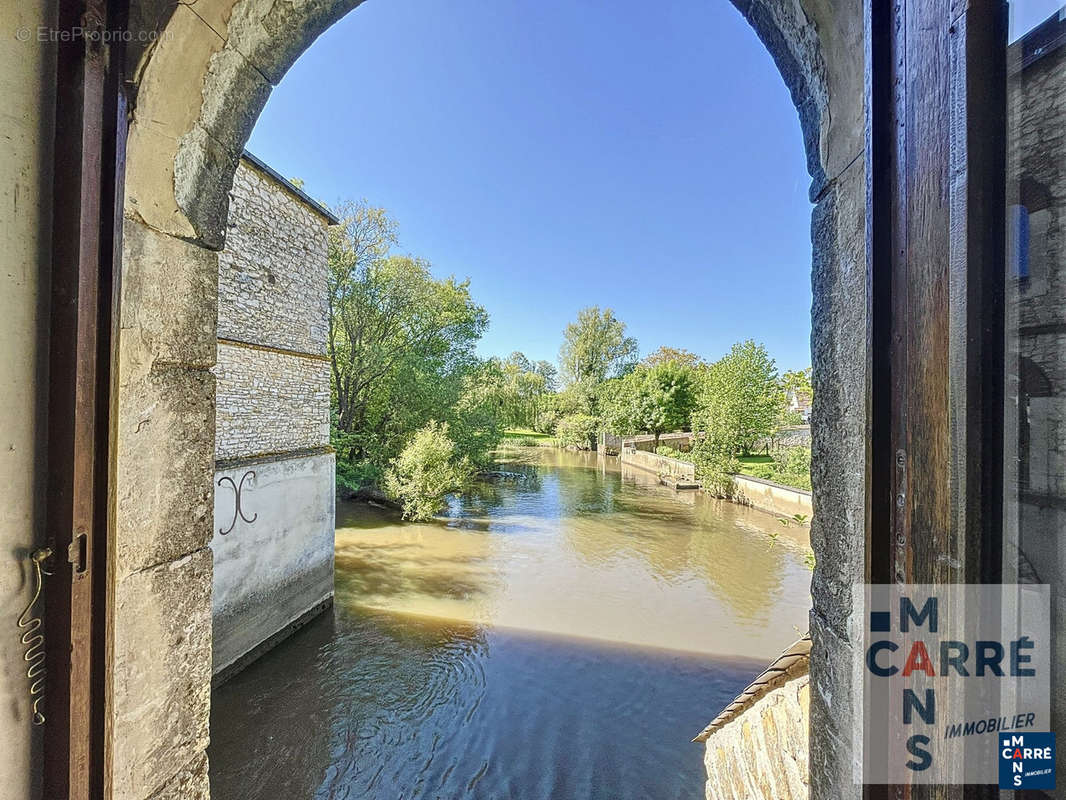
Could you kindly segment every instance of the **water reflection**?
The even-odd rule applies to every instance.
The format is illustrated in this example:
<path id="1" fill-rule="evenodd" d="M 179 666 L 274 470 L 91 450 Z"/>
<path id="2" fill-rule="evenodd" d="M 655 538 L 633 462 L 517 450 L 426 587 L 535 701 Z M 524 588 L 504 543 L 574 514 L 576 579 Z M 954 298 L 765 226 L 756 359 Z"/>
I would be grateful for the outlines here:
<path id="1" fill-rule="evenodd" d="M 804 568 L 805 533 L 756 512 L 691 496 L 681 499 L 641 474 L 623 474 L 615 461 L 540 449 L 508 457 L 499 467 L 503 474 L 452 505 L 445 519 L 429 524 L 399 524 L 393 513 L 359 504 L 338 507 L 336 607 L 214 692 L 210 752 L 212 795 L 217 800 L 361 798 L 676 798 L 702 796 L 702 748 L 688 741 L 805 625 L 810 573 Z"/>
<path id="2" fill-rule="evenodd" d="M 806 628 L 810 573 L 803 562 L 807 541 L 805 528 L 788 527 L 760 512 L 659 486 L 646 472 L 621 472 L 617 460 L 537 448 L 520 463 L 510 459 L 499 465 L 504 474 L 472 496 L 454 500 L 445 520 L 426 524 L 399 524 L 391 512 L 362 505 L 340 506 L 337 537 L 338 603 L 523 630 L 722 655 L 771 658 Z"/>
<path id="3" fill-rule="evenodd" d="M 699 795 L 703 777 L 700 747 L 687 740 L 707 722 L 707 710 L 725 705 L 760 668 L 759 664 L 532 636 L 371 611 L 337 609 L 337 618 L 318 621 L 215 692 L 210 750 L 212 797 L 221 800 L 384 798 L 526 798 L 533 800 L 573 798 L 687 798 Z"/>

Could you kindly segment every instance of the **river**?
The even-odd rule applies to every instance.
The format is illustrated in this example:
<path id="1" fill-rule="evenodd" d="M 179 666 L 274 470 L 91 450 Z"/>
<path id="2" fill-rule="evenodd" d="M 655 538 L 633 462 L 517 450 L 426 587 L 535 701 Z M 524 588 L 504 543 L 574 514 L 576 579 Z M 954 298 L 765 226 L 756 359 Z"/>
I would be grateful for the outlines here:
<path id="1" fill-rule="evenodd" d="M 440 519 L 428 524 L 400 523 L 393 512 L 363 504 L 338 504 L 335 607 L 213 692 L 210 757 L 213 800 L 277 800 L 381 798 L 659 799 L 702 797 L 702 746 L 689 741 L 779 652 L 806 630 L 810 575 L 806 566 L 807 530 L 750 509 L 660 487 L 648 473 L 622 471 L 617 459 L 537 447 L 500 452 L 499 476 L 453 502 Z"/>

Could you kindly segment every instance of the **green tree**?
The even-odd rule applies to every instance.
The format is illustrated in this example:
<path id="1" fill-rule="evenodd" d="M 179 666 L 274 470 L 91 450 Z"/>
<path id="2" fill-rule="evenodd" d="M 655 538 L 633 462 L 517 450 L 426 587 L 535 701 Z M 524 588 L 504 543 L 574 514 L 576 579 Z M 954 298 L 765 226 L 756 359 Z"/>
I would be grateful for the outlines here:
<path id="1" fill-rule="evenodd" d="M 544 380 L 544 388 L 546 393 L 555 393 L 558 389 L 558 372 L 556 368 L 552 363 L 545 360 L 538 360 L 534 366 L 534 371 Z"/>
<path id="2" fill-rule="evenodd" d="M 781 388 L 785 391 L 797 391 L 802 393 L 809 397 L 813 397 L 812 376 L 812 368 L 808 367 L 802 370 L 795 370 L 785 371 L 781 377 Z"/>
<path id="3" fill-rule="evenodd" d="M 590 415 L 576 413 L 562 417 L 558 422 L 556 428 L 556 437 L 559 444 L 564 447 L 572 447 L 583 450 L 589 450 L 595 444 L 599 422 L 597 418 Z"/>
<path id="4" fill-rule="evenodd" d="M 696 380 L 694 368 L 675 361 L 664 361 L 650 367 L 641 365 L 623 377 L 602 383 L 600 394 L 605 426 L 615 434 L 624 435 L 639 433 L 650 433 L 654 435 L 656 448 L 662 433 L 689 427 L 696 400 Z"/>
<path id="5" fill-rule="evenodd" d="M 675 348 L 661 345 L 657 350 L 645 357 L 641 363 L 645 366 L 651 367 L 665 363 L 672 362 L 692 368 L 697 368 L 705 363 L 701 357 L 683 348 Z"/>
<path id="6" fill-rule="evenodd" d="M 350 490 L 379 481 L 388 465 L 414 434 L 431 420 L 451 423 L 454 433 L 465 432 L 459 448 L 472 458 L 499 435 L 498 426 L 487 419 L 498 410 L 499 397 L 475 402 L 480 393 L 472 388 L 486 367 L 473 351 L 488 322 L 486 311 L 471 298 L 468 282 L 434 278 L 427 261 L 388 253 L 396 241 L 396 223 L 382 210 L 360 202 L 343 207 L 344 223 L 330 232 L 328 284 L 329 323 L 327 347 L 331 365 L 333 398 L 333 443 L 338 452 L 338 480 Z M 481 420 L 483 435 L 474 435 L 473 417 Z"/>
<path id="7" fill-rule="evenodd" d="M 599 307 L 593 306 L 579 311 L 577 320 L 567 325 L 559 358 L 563 383 L 578 399 L 586 413 L 595 413 L 595 393 L 598 385 L 609 378 L 625 374 L 635 365 L 638 349 L 637 339 L 626 335 L 626 325 L 616 318 L 610 307 L 601 311 Z"/>
<path id="8" fill-rule="evenodd" d="M 704 371 L 693 426 L 709 434 L 714 431 L 714 446 L 729 451 L 733 454 L 750 452 L 758 440 L 771 434 L 783 403 L 775 364 L 762 345 L 748 340 L 734 345 L 727 355 Z"/>

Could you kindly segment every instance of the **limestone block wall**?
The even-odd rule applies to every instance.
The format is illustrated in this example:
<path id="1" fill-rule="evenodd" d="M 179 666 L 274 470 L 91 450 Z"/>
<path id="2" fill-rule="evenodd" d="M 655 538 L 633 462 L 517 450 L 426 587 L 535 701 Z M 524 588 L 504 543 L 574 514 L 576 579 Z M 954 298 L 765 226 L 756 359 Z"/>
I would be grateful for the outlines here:
<path id="1" fill-rule="evenodd" d="M 219 289 L 218 338 L 252 342 L 301 353 L 325 353 L 328 319 L 327 300 L 325 292 L 327 232 L 321 212 L 297 199 L 273 177 L 266 174 L 245 157 L 238 167 L 234 180 L 231 205 L 226 227 L 226 246 L 219 256 Z"/>
<path id="2" fill-rule="evenodd" d="M 269 648 L 330 602 L 333 593 L 334 457 L 329 448 L 329 362 L 326 356 L 326 284 L 327 226 L 336 220 L 261 163 L 246 156 L 240 163 L 233 184 L 225 250 L 219 255 L 216 378 L 212 612 L 212 673 L 221 680 Z"/>
<path id="3" fill-rule="evenodd" d="M 803 674 L 766 694 L 733 720 L 713 733 L 707 740 L 704 760 L 707 773 L 706 800 L 805 800 L 810 796 L 808 770 L 808 714 L 810 694 L 809 675 Z"/>
<path id="4" fill-rule="evenodd" d="M 235 345 L 220 341 L 215 372 L 217 384 L 216 395 L 216 458 L 223 459 L 257 456 L 325 446 L 329 444 L 329 362 L 324 358 L 278 352 L 244 345 Z"/>

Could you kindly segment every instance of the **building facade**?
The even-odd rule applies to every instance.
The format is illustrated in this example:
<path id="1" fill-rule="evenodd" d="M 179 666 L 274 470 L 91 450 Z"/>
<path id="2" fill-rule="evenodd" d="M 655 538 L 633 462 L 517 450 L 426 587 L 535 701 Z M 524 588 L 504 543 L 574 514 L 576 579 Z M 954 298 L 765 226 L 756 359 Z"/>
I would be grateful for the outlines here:
<path id="1" fill-rule="evenodd" d="M 328 315 L 326 292 L 327 226 L 337 222 L 330 212 L 247 153 L 235 172 L 224 250 L 219 254 L 215 432 L 214 527 L 210 546 L 213 554 L 212 635 L 213 675 L 223 679 L 328 605 L 333 595 L 334 457 L 329 445 L 330 374 L 326 346 Z"/>

